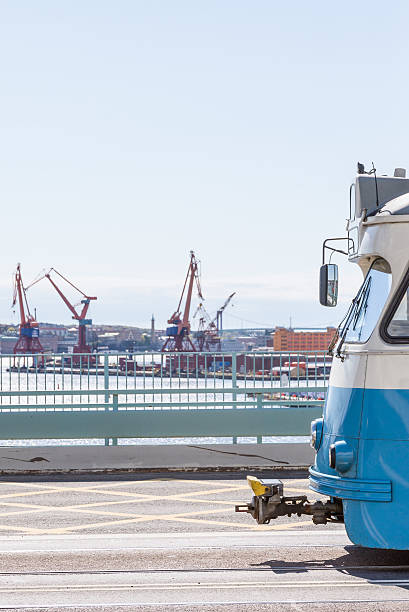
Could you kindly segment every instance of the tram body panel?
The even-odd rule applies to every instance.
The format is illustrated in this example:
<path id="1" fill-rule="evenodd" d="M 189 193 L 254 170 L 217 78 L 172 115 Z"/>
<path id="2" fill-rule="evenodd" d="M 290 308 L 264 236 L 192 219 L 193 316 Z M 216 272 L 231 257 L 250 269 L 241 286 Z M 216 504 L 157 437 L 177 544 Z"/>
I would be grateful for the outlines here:
<path id="1" fill-rule="evenodd" d="M 409 354 L 387 354 L 369 354 L 367 364 L 366 387 L 364 391 L 358 462 L 358 477 L 363 480 L 378 479 L 391 482 L 391 503 L 344 500 L 344 507 L 346 528 L 349 536 L 354 542 L 363 546 L 398 549 L 409 549 L 409 531 L 406 527 L 409 503 L 409 469 L 404 468 L 409 465 L 409 374 Z"/>
<path id="2" fill-rule="evenodd" d="M 331 370 L 330 381 L 325 404 L 324 413 L 324 434 L 334 434 L 355 437 L 359 435 L 359 428 L 361 416 L 363 393 L 365 382 L 367 362 L 367 356 L 360 354 L 358 355 L 350 355 L 342 362 L 339 360 L 334 360 Z"/>
<path id="3" fill-rule="evenodd" d="M 391 352 L 371 353 L 355 355 L 346 352 L 344 361 L 338 360 L 334 362 L 325 408 L 322 440 L 311 475 L 310 485 L 313 490 L 328 495 L 340 496 L 343 501 L 345 527 L 350 538 L 354 543 L 368 547 L 398 549 L 409 549 L 409 531 L 406 527 L 408 518 L 409 498 L 409 353 L 395 354 Z M 330 445 L 342 439 L 351 447 L 353 459 L 349 468 L 342 473 L 330 467 L 328 458 Z M 334 386 L 347 383 L 353 381 L 353 387 Z M 333 479 L 328 485 L 328 475 Z"/>
<path id="4" fill-rule="evenodd" d="M 318 471 L 336 475 L 337 471 L 328 466 L 328 458 L 330 446 L 339 440 L 345 440 L 354 450 L 355 457 L 358 452 L 358 443 L 362 413 L 363 398 L 366 370 L 366 355 L 352 355 L 342 363 L 339 359 L 333 363 L 331 375 L 331 383 L 328 389 L 323 418 L 323 429 L 321 445 L 318 451 L 316 459 L 316 467 Z M 344 472 L 356 477 L 358 463 L 354 462 L 349 469 Z"/>
<path id="5" fill-rule="evenodd" d="M 408 512 L 409 502 L 409 487 L 408 470 L 404 467 L 409 465 L 409 441 L 387 440 L 375 440 L 361 438 L 358 463 L 360 467 L 359 474 L 362 481 L 375 480 L 380 480 L 391 485 L 391 500 L 387 502 L 343 499 L 345 527 L 349 537 L 356 544 L 367 547 L 409 550 Z"/>

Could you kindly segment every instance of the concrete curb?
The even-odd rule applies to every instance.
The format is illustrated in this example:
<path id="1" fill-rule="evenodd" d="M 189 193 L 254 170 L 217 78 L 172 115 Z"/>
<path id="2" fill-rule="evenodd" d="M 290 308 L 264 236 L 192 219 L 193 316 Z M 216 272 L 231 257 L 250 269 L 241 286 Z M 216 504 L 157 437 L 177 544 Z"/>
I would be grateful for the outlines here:
<path id="1" fill-rule="evenodd" d="M 138 472 L 216 472 L 225 471 L 234 472 L 258 470 L 269 471 L 305 470 L 314 462 L 314 453 L 308 444 L 280 443 L 276 444 L 200 445 L 162 445 L 114 446 L 110 447 L 100 446 L 83 446 L 3 447 L 0 451 L 0 475 L 26 474 Z"/>

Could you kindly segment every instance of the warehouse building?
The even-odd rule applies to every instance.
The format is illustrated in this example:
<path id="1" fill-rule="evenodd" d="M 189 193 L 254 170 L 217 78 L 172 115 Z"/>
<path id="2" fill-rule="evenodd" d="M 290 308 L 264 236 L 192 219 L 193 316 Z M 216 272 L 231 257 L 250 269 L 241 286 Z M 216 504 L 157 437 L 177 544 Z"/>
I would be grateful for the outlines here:
<path id="1" fill-rule="evenodd" d="M 273 347 L 275 351 L 326 351 L 336 331 L 334 327 L 320 328 L 292 328 L 276 327 L 271 339 L 268 340 L 267 345 Z"/>

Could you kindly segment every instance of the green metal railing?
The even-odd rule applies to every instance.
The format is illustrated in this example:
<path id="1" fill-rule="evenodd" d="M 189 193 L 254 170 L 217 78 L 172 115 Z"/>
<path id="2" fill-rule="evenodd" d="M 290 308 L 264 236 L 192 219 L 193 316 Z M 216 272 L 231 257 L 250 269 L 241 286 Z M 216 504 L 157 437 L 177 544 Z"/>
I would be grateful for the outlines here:
<path id="1" fill-rule="evenodd" d="M 0 430 L 2 439 L 56 439 L 102 438 L 115 444 L 118 438 L 139 438 L 208 436 L 223 437 L 256 436 L 260 442 L 263 436 L 286 435 L 306 435 L 310 421 L 321 414 L 331 362 L 323 353 L 235 353 L 231 354 L 199 353 L 158 353 L 66 355 L 56 354 L 25 356 L 0 355 Z"/>

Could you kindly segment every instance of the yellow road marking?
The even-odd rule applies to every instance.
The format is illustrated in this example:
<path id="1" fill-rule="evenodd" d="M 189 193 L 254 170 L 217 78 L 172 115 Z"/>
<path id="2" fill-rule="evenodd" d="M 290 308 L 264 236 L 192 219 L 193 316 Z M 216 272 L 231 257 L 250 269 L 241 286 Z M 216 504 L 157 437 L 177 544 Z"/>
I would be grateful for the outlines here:
<path id="1" fill-rule="evenodd" d="M 2 495 L 0 495 L 0 499 L 7 499 L 19 497 L 26 497 L 47 494 L 51 492 L 59 492 L 57 491 L 45 490 L 47 491 L 34 491 L 19 493 L 13 493 Z"/>
<path id="2" fill-rule="evenodd" d="M 169 495 L 157 495 L 119 491 L 115 491 L 96 489 L 89 487 L 42 487 L 40 491 L 32 491 L 20 493 L 12 493 L 0 495 L 0 500 L 10 498 L 54 493 L 75 492 L 92 493 L 98 495 L 133 498 L 138 497 L 144 498 L 148 500 L 161 499 L 170 499 L 183 495 L 184 497 L 187 495 L 191 496 L 206 495 L 235 490 L 247 490 L 248 488 L 245 484 L 232 487 L 221 487 L 217 489 L 213 489 L 201 491 L 196 491 L 184 493 L 180 493 Z M 19 485 L 22 483 L 16 483 Z"/>
<path id="3" fill-rule="evenodd" d="M 208 485 L 219 486 L 220 481 L 213 483 L 211 481 L 207 480 L 184 479 L 178 478 L 180 479 L 169 479 L 168 483 L 169 482 L 177 482 L 190 483 L 194 483 L 203 485 L 205 481 Z M 231 487 L 235 488 L 237 485 L 225 483 L 223 480 L 224 486 Z M 245 484 L 244 488 L 248 488 L 248 484 Z M 245 480 L 243 477 L 243 481 L 245 482 Z"/>
<path id="4" fill-rule="evenodd" d="M 55 487 L 52 485 L 40 484 L 28 482 L 27 483 L 23 482 L 9 481 L 0 481 L 0 486 L 2 485 L 4 487 L 10 486 L 14 486 L 23 488 L 27 488 L 27 487 L 35 489 L 41 488 L 42 489 L 49 489 L 58 488 L 57 486 Z"/>
<path id="5" fill-rule="evenodd" d="M 101 495 L 125 497 L 126 499 L 122 501 L 114 501 L 110 500 L 102 502 L 93 502 L 85 504 L 78 504 L 70 507 L 89 507 L 103 505 L 134 503 L 138 503 L 146 501 L 168 500 L 183 501 L 190 501 L 193 503 L 211 503 L 213 500 L 196 499 L 198 496 L 201 497 L 212 494 L 216 494 L 228 491 L 232 491 L 232 489 L 220 488 L 216 490 L 208 490 L 166 495 L 162 494 L 158 495 L 138 493 L 101 491 L 102 490 L 95 491 L 92 489 L 75 489 L 71 487 L 69 491 L 81 491 L 100 494 Z M 14 493 L 0 496 L 0 500 L 9 498 L 22 497 L 33 495 L 39 495 L 43 493 L 63 492 L 68 489 L 50 489 L 46 491 L 42 491 L 19 493 Z M 213 501 L 220 504 L 229 503 L 235 504 L 238 501 L 218 500 Z M 0 501 L 0 506 L 6 505 L 10 505 L 10 503 Z M 249 488 L 245 487 L 234 487 L 238 490 Z M 45 504 L 43 507 L 46 508 Z"/>
<path id="6" fill-rule="evenodd" d="M 154 495 L 152 494 L 134 493 L 121 491 L 99 490 L 93 490 L 92 488 L 86 489 L 82 488 L 78 489 L 70 487 L 69 491 L 81 491 L 93 493 L 100 495 L 109 495 L 123 497 L 136 497 L 140 496 L 149 499 L 173 499 L 174 497 L 185 496 L 195 496 L 193 497 L 225 492 L 230 492 L 233 490 L 246 490 L 249 488 L 244 485 L 233 487 L 222 487 L 215 489 L 188 492 L 184 493 L 178 493 L 169 495 L 159 494 Z"/>
<path id="7" fill-rule="evenodd" d="M 157 500 L 165 501 L 169 500 L 174 501 L 179 501 L 191 503 L 199 503 L 231 506 L 238 502 L 231 501 L 195 499 L 195 497 L 207 495 L 218 492 L 225 492 L 224 488 L 217 491 L 202 491 L 194 493 L 166 495 L 124 494 L 119 496 L 127 499 L 119 501 L 108 501 L 85 504 L 78 504 L 67 506 L 42 505 L 32 504 L 24 504 L 21 502 L 16 502 L 12 504 L 9 502 L 0 502 L 0 506 L 8 506 L 13 505 L 19 507 L 30 509 L 34 508 L 46 511 L 70 512 L 75 509 L 88 508 L 118 504 L 131 504 Z M 41 491 L 37 492 L 28 492 L 21 494 L 17 493 L 6 496 L 0 496 L 0 499 L 19 497 L 25 497 L 31 495 L 40 495 Z M 6 516 L 10 513 L 0 513 L 0 516 Z M 21 510 L 22 515 L 25 510 Z M 100 490 L 98 493 L 102 493 Z"/>
<path id="8" fill-rule="evenodd" d="M 50 490 L 57 490 L 61 491 L 68 490 L 78 490 L 82 489 L 87 490 L 91 489 L 94 490 L 104 489 L 107 487 L 135 486 L 147 483 L 158 482 L 176 483 L 177 482 L 187 484 L 191 483 L 203 486 L 204 482 L 208 486 L 219 488 L 223 482 L 223 486 L 227 490 L 240 488 L 245 489 L 249 488 L 244 479 L 242 484 L 231 484 L 221 481 L 214 482 L 206 480 L 162 478 L 155 479 L 136 480 L 102 483 L 90 486 L 84 483 L 84 487 L 73 487 L 69 485 L 65 487 L 63 486 L 32 483 L 27 483 L 12 481 L 0 481 L 0 487 L 14 486 L 24 488 L 38 488 Z M 284 482 L 285 488 L 293 491 L 305 490 L 305 481 L 300 483 L 300 488 L 292 487 Z"/>
<path id="9" fill-rule="evenodd" d="M 222 512 L 228 512 L 231 508 L 218 509 L 202 511 L 164 515 L 159 514 L 147 516 L 122 513 L 97 512 L 98 514 L 111 516 L 123 516 L 128 518 L 118 520 L 69 526 L 62 528 L 30 528 L 19 526 L 0 525 L 0 530 L 22 531 L 29 534 L 62 534 L 85 529 L 91 529 L 100 527 L 113 526 L 125 524 L 155 521 L 168 521 L 192 523 L 199 523 L 237 527 L 253 530 L 275 530 L 290 529 L 306 525 L 311 525 L 311 520 L 307 521 L 296 521 L 289 523 L 272 525 L 257 525 L 251 524 L 245 525 L 241 523 L 215 520 L 199 519 L 192 518 L 197 515 L 219 514 Z"/>
<path id="10" fill-rule="evenodd" d="M 101 489 L 107 486 L 112 487 L 110 486 L 116 487 L 130 485 L 137 485 L 146 483 L 159 482 L 166 482 L 166 479 L 160 478 L 153 478 L 155 479 L 137 480 L 123 481 L 119 481 L 113 482 L 113 481 L 102 483 L 95 485 L 93 485 L 89 488 L 94 488 Z"/>
<path id="11" fill-rule="evenodd" d="M 0 506 L 3 506 L 20 508 L 20 510 L 5 512 L 0 512 L 0 518 L 5 517 L 27 514 L 35 514 L 57 512 L 77 513 L 123 517 L 127 516 L 132 517 L 139 517 L 146 516 L 146 514 L 136 513 L 111 512 L 106 510 L 98 510 L 93 508 L 98 507 L 106 507 L 107 505 L 130 504 L 129 500 L 122 500 L 113 502 L 100 502 L 93 504 L 83 504 L 67 506 L 61 506 L 26 504 L 19 502 L 0 503 Z M 236 501 L 205 500 L 193 499 L 190 503 L 195 503 L 227 506 L 227 509 L 233 511 Z M 190 501 L 182 497 L 175 500 L 177 501 Z M 135 500 L 137 502 L 146 500 Z"/>
<path id="12" fill-rule="evenodd" d="M 23 510 L 12 512 L 1 513 L 0 518 L 25 514 L 36 514 L 54 512 L 62 512 L 83 514 L 87 514 L 107 516 L 130 517 L 143 517 L 147 514 L 113 512 L 101 510 L 93 510 L 74 508 L 68 508 L 56 506 L 47 506 L 41 507 L 42 506 L 30 509 L 27 508 Z"/>
<path id="13" fill-rule="evenodd" d="M 28 509 L 38 509 L 46 511 L 58 511 L 63 512 L 66 510 L 70 510 L 103 507 L 117 505 L 128 505 L 149 501 L 144 499 L 137 499 L 133 500 L 103 501 L 87 504 L 61 505 L 57 506 L 46 504 L 32 504 L 20 502 L 1 502 L 0 507 Z M 190 500 L 182 496 L 172 499 L 172 501 L 179 501 L 198 504 L 209 504 L 233 506 L 237 505 L 237 500 L 222 500 L 200 499 L 194 499 Z M 165 502 L 167 498 L 161 498 L 159 498 Z M 0 512 L 0 517 L 5 515 Z"/>
<path id="14" fill-rule="evenodd" d="M 68 533 L 72 531 L 109 526 L 114 526 L 122 524 L 126 524 L 143 522 L 147 522 L 159 520 L 172 520 L 173 517 L 181 518 L 185 516 L 189 517 L 189 516 L 209 514 L 217 514 L 229 511 L 227 507 L 226 509 L 207 510 L 207 511 L 202 510 L 188 513 L 182 513 L 163 515 L 158 514 L 134 518 L 124 519 L 116 521 L 110 521 L 86 524 L 70 526 L 62 528 L 48 529 L 43 530 L 44 533 Z"/>
<path id="15" fill-rule="evenodd" d="M 239 485 L 231 483 L 231 484 L 219 480 L 215 482 L 204 480 L 178 479 L 168 478 L 170 479 L 159 478 L 157 479 L 135 480 L 114 482 L 112 481 L 89 486 L 85 481 L 84 484 L 84 488 L 102 489 L 103 488 L 112 486 L 116 487 L 130 485 L 143 485 L 144 483 L 161 482 L 173 483 L 176 482 L 199 484 L 203 486 L 204 483 L 210 486 L 220 487 L 222 482 L 224 487 L 236 488 Z M 68 490 L 71 486 L 64 487 L 57 485 L 51 485 L 29 482 L 7 481 L 0 481 L 0 486 L 6 487 L 9 486 L 14 486 L 24 488 L 30 487 L 35 488 L 48 488 L 52 489 L 59 488 Z M 244 488 L 248 488 L 244 481 L 238 481 L 244 483 Z"/>
<path id="16" fill-rule="evenodd" d="M 0 526 L 0 530 L 7 531 L 9 530 L 14 531 L 22 532 L 35 535 L 36 534 L 41 534 L 45 531 L 42 529 L 32 528 L 28 528 L 23 526 L 1 525 Z"/>
<path id="17" fill-rule="evenodd" d="M 68 533 L 72 531 L 132 523 L 155 521 L 170 521 L 192 523 L 199 523 L 237 527 L 253 530 L 271 530 L 292 529 L 298 526 L 310 525 L 311 521 L 295 522 L 273 525 L 256 525 L 252 522 L 248 525 L 238 522 L 232 522 L 192 518 L 198 515 L 206 515 L 231 511 L 236 501 L 226 500 L 203 499 L 206 496 L 226 492 L 249 490 L 247 484 L 232 484 L 220 486 L 220 481 L 216 483 L 207 483 L 214 488 L 167 495 L 156 495 L 133 492 L 115 491 L 109 490 L 113 487 L 126 486 L 148 482 L 169 481 L 162 478 L 139 481 L 124 481 L 113 483 L 105 483 L 86 487 L 72 486 L 50 486 L 34 483 L 0 482 L 4 486 L 12 485 L 22 488 L 40 489 L 35 491 L 25 491 L 0 495 L 1 500 L 55 493 L 76 492 L 119 497 L 121 500 L 107 500 L 82 504 L 54 506 L 13 501 L 0 501 L 0 507 L 16 508 L 18 510 L 0 513 L 0 518 L 24 514 L 52 512 L 57 513 L 65 512 L 100 516 L 119 517 L 117 520 L 77 525 L 58 528 L 31 528 L 22 526 L 0 525 L 0 530 L 8 530 L 32 534 Z M 161 515 L 157 514 L 146 514 L 123 512 L 114 512 L 99 508 L 121 504 L 131 504 L 154 501 L 177 501 L 189 503 L 225 506 L 217 509 Z M 203 480 L 177 479 L 171 479 L 172 482 L 190 483 L 203 485 Z M 302 493 L 310 491 L 287 486 L 286 490 Z"/>
<path id="18" fill-rule="evenodd" d="M 11 516 L 15 516 L 25 514 L 37 514 L 42 512 L 42 510 L 35 507 L 31 507 L 33 508 L 29 508 L 22 510 L 18 510 L 0 513 L 0 518 L 8 517 Z"/>
<path id="19" fill-rule="evenodd" d="M 5 507 L 28 508 L 33 508 L 47 510 L 52 510 L 57 509 L 62 511 L 66 508 L 79 508 L 107 506 L 124 504 L 128 504 L 133 503 L 128 500 L 118 500 L 116 501 L 103 501 L 92 503 L 86 504 L 82 504 L 67 506 L 55 506 L 39 504 L 32 504 L 20 502 L 0 502 L 0 507 L 4 506 Z M 146 500 L 135 500 L 137 502 L 144 501 Z"/>

